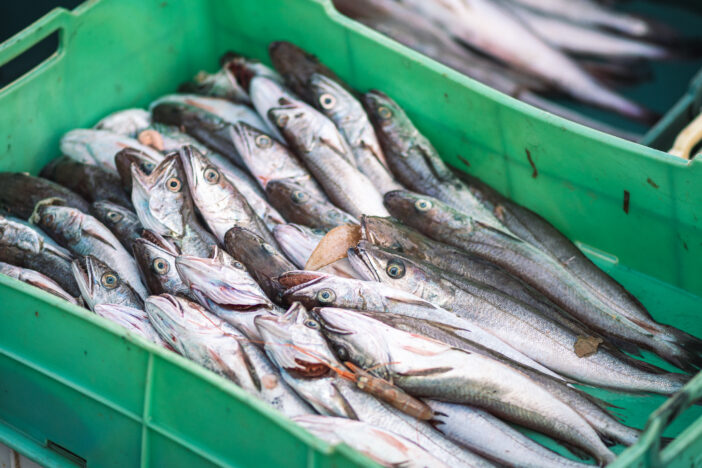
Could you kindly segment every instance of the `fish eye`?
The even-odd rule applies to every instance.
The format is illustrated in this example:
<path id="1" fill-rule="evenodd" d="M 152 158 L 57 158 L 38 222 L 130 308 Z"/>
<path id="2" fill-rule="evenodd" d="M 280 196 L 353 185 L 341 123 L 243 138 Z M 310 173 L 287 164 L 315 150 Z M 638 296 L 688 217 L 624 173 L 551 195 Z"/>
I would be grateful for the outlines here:
<path id="1" fill-rule="evenodd" d="M 155 164 L 151 162 L 142 162 L 142 164 L 141 165 L 145 172 L 152 172 L 155 167 Z"/>
<path id="2" fill-rule="evenodd" d="M 309 319 L 304 322 L 304 324 L 305 326 L 311 329 L 319 329 L 320 327 L 318 322 L 312 319 Z"/>
<path id="3" fill-rule="evenodd" d="M 256 146 L 257 146 L 262 149 L 264 149 L 268 148 L 272 146 L 272 142 L 271 138 L 267 135 L 261 134 L 256 137 L 254 141 L 255 141 Z"/>
<path id="4" fill-rule="evenodd" d="M 299 190 L 294 190 L 291 195 L 291 199 L 294 203 L 299 204 L 305 203 L 309 198 L 309 196 L 306 192 Z"/>
<path id="5" fill-rule="evenodd" d="M 381 120 L 387 120 L 391 118 L 393 114 L 391 110 L 387 107 L 383 106 L 379 106 L 377 110 L 377 114 Z"/>
<path id="6" fill-rule="evenodd" d="M 429 201 L 424 199 L 420 199 L 416 201 L 414 205 L 417 211 L 425 212 L 432 208 L 432 203 Z"/>
<path id="7" fill-rule="evenodd" d="M 170 266 L 168 262 L 164 259 L 162 258 L 157 258 L 153 261 L 152 265 L 155 272 L 160 275 L 166 274 L 170 270 Z"/>
<path id="8" fill-rule="evenodd" d="M 287 115 L 283 114 L 281 115 L 279 115 L 276 119 L 276 123 L 278 127 L 285 127 L 288 122 L 289 118 Z"/>
<path id="9" fill-rule="evenodd" d="M 244 265 L 240 262 L 238 261 L 234 261 L 232 265 L 236 268 L 241 270 L 245 269 Z"/>
<path id="10" fill-rule="evenodd" d="M 345 347 L 341 346 L 337 346 L 335 350 L 336 352 L 337 357 L 342 361 L 348 361 L 349 359 L 349 355 L 348 351 Z"/>
<path id="11" fill-rule="evenodd" d="M 107 289 L 113 289 L 117 287 L 119 283 L 119 279 L 113 272 L 108 272 L 103 274 L 101 278 L 101 285 Z"/>
<path id="12" fill-rule="evenodd" d="M 336 103 L 336 98 L 332 95 L 328 93 L 323 93 L 319 98 L 319 102 L 322 108 L 326 109 L 330 109 L 334 107 Z"/>
<path id="13" fill-rule="evenodd" d="M 324 288 L 317 292 L 316 297 L 319 303 L 324 304 L 328 304 L 332 303 L 336 298 L 334 291 L 328 288 Z"/>
<path id="14" fill-rule="evenodd" d="M 264 243 L 261 244 L 262 249 L 267 253 L 273 255 L 277 253 L 275 249 L 269 244 L 264 242 Z"/>
<path id="15" fill-rule="evenodd" d="M 171 178 L 167 180 L 166 185 L 169 191 L 176 193 L 180 191 L 182 187 L 182 183 L 179 178 L 175 177 L 171 177 Z"/>
<path id="16" fill-rule="evenodd" d="M 208 167 L 204 170 L 203 174 L 206 181 L 210 184 L 215 184 L 219 181 L 220 175 L 219 171 L 212 167 Z"/>
<path id="17" fill-rule="evenodd" d="M 49 213 L 44 216 L 44 220 L 48 223 L 50 224 L 54 223 L 55 219 L 55 217 L 54 215 Z"/>
<path id="18" fill-rule="evenodd" d="M 404 263 L 398 260 L 392 260 L 387 263 L 386 272 L 391 278 L 398 279 L 403 277 L 405 273 L 405 267 Z"/>
<path id="19" fill-rule="evenodd" d="M 116 222 L 120 221 L 123 217 L 123 215 L 117 212 L 113 211 L 109 211 L 107 214 L 107 218 L 112 221 L 115 222 Z"/>

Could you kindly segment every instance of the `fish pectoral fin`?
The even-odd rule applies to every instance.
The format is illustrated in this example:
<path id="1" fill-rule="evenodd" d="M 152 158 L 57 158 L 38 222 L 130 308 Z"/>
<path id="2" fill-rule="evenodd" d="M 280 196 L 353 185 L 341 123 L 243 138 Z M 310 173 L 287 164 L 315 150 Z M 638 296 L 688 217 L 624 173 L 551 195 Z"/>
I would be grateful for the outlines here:
<path id="1" fill-rule="evenodd" d="M 522 243 L 525 242 L 521 239 L 500 229 L 494 227 L 488 224 L 486 224 L 478 220 L 474 219 L 474 223 L 483 229 L 499 235 L 505 238 L 514 242 Z"/>
<path id="2" fill-rule="evenodd" d="M 429 368 L 413 370 L 397 374 L 400 376 L 405 377 L 416 377 L 433 376 L 443 374 L 452 371 L 454 367 L 437 367 L 433 368 Z"/>
<path id="3" fill-rule="evenodd" d="M 110 247 L 115 248 L 114 244 L 104 237 L 98 232 L 89 228 L 83 228 L 82 231 L 84 234 L 95 239 L 100 242 L 101 242 Z"/>
<path id="4" fill-rule="evenodd" d="M 334 390 L 334 398 L 339 406 L 342 410 L 344 416 L 350 419 L 359 420 L 359 418 L 352 406 L 339 390 L 335 382 L 331 384 Z"/>
<path id="5" fill-rule="evenodd" d="M 224 361 L 219 354 L 214 350 L 208 347 L 207 351 L 211 359 L 220 367 L 222 371 L 221 373 L 225 376 L 230 379 L 236 384 L 240 386 L 239 380 L 235 373 L 232 372 Z"/>
<path id="6" fill-rule="evenodd" d="M 341 157 L 350 164 L 356 168 L 355 160 L 352 159 L 353 155 L 347 153 L 343 148 L 336 145 L 331 141 L 325 138 L 321 137 L 320 136 L 319 140 L 322 144 L 326 146 Z"/>

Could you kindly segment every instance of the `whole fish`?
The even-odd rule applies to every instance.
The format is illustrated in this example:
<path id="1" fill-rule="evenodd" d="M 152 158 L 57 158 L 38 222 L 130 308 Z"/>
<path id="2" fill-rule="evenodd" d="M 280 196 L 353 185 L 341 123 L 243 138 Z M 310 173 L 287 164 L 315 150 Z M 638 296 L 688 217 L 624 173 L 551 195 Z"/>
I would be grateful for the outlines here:
<path id="1" fill-rule="evenodd" d="M 224 240 L 225 250 L 236 259 L 243 263 L 249 272 L 270 299 L 277 303 L 282 303 L 282 294 L 284 289 L 278 281 L 278 277 L 287 271 L 295 270 L 295 266 L 277 249 L 255 233 L 239 227 L 232 227 L 225 235 Z"/>
<path id="2" fill-rule="evenodd" d="M 202 305 L 222 319 L 234 326 L 253 341 L 260 342 L 260 337 L 253 321 L 256 316 L 274 313 L 276 308 L 242 263 L 234 259 L 221 249 L 217 248 L 211 258 L 202 258 L 187 256 L 178 257 L 175 261 L 175 268 L 194 298 Z"/>
<path id="3" fill-rule="evenodd" d="M 131 166 L 133 184 L 132 193 L 132 201 L 139 219 L 144 227 L 162 236 L 172 238 L 183 254 L 208 257 L 218 241 L 200 224 L 196 217 L 192 198 L 188 189 L 186 177 L 181 167 L 179 155 L 175 153 L 165 158 L 148 176 L 134 165 Z"/>
<path id="4" fill-rule="evenodd" d="M 689 370 L 697 368 L 702 362 L 695 348 L 689 348 L 674 339 L 659 335 L 644 323 L 629 318 L 609 301 L 605 300 L 555 259 L 527 242 L 480 222 L 438 200 L 404 191 L 396 191 L 387 193 L 385 198 L 387 207 L 395 217 L 430 237 L 484 258 L 505 269 L 539 291 L 578 320 L 606 336 L 610 335 L 650 349 L 679 368 Z"/>
<path id="5" fill-rule="evenodd" d="M 402 188 L 390 172 L 378 139 L 365 111 L 362 104 L 348 91 L 337 82 L 323 75 L 313 74 L 310 78 L 308 85 L 314 97 L 314 105 L 324 114 L 334 122 L 351 147 L 359 170 L 368 177 L 375 187 L 383 194 L 389 191 Z"/>
<path id="6" fill-rule="evenodd" d="M 126 249 L 131 252 L 134 241 L 142 236 L 143 227 L 140 222 L 136 213 L 120 205 L 107 201 L 98 201 L 91 205 L 90 213 L 112 231 Z"/>
<path id="7" fill-rule="evenodd" d="M 73 275 L 80 289 L 82 298 L 91 310 L 95 311 L 95 306 L 99 304 L 113 304 L 122 305 L 143 310 L 143 301 L 139 294 L 113 270 L 106 264 L 91 255 L 88 255 L 73 261 L 72 266 Z"/>
<path id="8" fill-rule="evenodd" d="M 415 320 L 435 322 L 449 328 L 451 332 L 470 342 L 474 346 L 481 346 L 497 352 L 513 361 L 556 378 L 563 379 L 558 375 L 499 338 L 469 321 L 435 305 L 415 295 L 382 283 L 340 277 L 319 272 L 305 271 L 291 271 L 282 275 L 279 280 L 286 288 L 284 298 L 288 303 L 299 302 L 308 308 L 321 307 L 334 307 L 395 315 Z"/>
<path id="9" fill-rule="evenodd" d="M 4 262 L 0 262 L 0 274 L 14 278 L 30 285 L 36 287 L 76 305 L 80 305 L 76 299 L 67 292 L 56 282 L 47 276 L 37 271 L 12 265 Z"/>
<path id="10" fill-rule="evenodd" d="M 601 463 L 611 462 L 616 456 L 607 449 L 591 426 L 574 410 L 524 374 L 499 361 L 477 353 L 468 353 L 434 340 L 395 329 L 362 314 L 342 309 L 323 308 L 313 311 L 325 336 L 338 349 L 343 348 L 350 361 L 378 376 L 390 381 L 414 396 L 437 399 L 442 401 L 475 405 L 500 417 L 551 436 L 585 450 Z"/>
<path id="11" fill-rule="evenodd" d="M 283 215 L 288 222 L 297 223 L 311 228 L 328 230 L 344 224 L 358 224 L 357 219 L 333 205 L 325 198 L 319 197 L 304 187 L 288 179 L 272 180 L 266 185 L 266 192 L 270 201 Z"/>
<path id="12" fill-rule="evenodd" d="M 179 92 L 186 93 L 192 93 L 227 99 L 236 102 L 251 103 L 247 90 L 248 85 L 244 86 L 236 76 L 246 75 L 246 83 L 255 75 L 262 75 L 282 82 L 282 77 L 274 70 L 258 61 L 229 52 L 222 57 L 222 69 L 212 74 L 202 71 L 197 74 L 192 81 L 184 83 L 179 87 Z"/>
<path id="13" fill-rule="evenodd" d="M 312 409 L 283 382 L 262 353 L 238 330 L 197 304 L 181 297 L 164 294 L 148 298 L 146 302 L 146 311 L 155 328 L 164 340 L 170 344 L 177 352 L 214 372 L 231 380 L 247 392 L 270 404 L 289 417 L 312 413 Z"/>
<path id="14" fill-rule="evenodd" d="M 71 263 L 73 259 L 71 253 L 59 245 L 47 235 L 35 226 L 7 216 L 0 215 L 0 261 L 37 271 L 45 275 L 53 280 L 72 296 L 76 297 L 80 296 L 80 291 L 71 272 Z"/>
<path id="15" fill-rule="evenodd" d="M 320 331 L 320 324 L 311 318 L 304 308 L 295 303 L 284 316 L 272 316 L 258 317 L 255 322 L 265 342 L 265 349 L 272 362 L 277 366 L 286 382 L 321 414 L 356 419 L 394 432 L 414 442 L 451 467 L 488 467 L 493 465 L 478 456 L 448 441 L 425 422 L 421 422 L 382 403 L 372 396 L 356 388 L 354 384 L 336 375 L 334 369 L 340 370 L 342 366 L 329 349 Z"/>
<path id="16" fill-rule="evenodd" d="M 665 373 L 660 369 L 640 361 L 635 360 L 613 350 L 605 343 L 593 354 L 579 358 L 574 349 L 579 334 L 569 328 L 545 317 L 527 305 L 488 287 L 455 278 L 451 279 L 430 266 L 393 252 L 370 246 L 363 241 L 348 254 L 355 269 L 365 272 L 365 276 L 405 290 L 453 311 L 503 340 L 533 359 L 559 374 L 584 383 L 627 391 L 652 392 L 669 395 L 679 390 L 689 378 L 683 374 Z"/>
<path id="17" fill-rule="evenodd" d="M 100 120 L 94 127 L 96 129 L 110 131 L 117 134 L 133 138 L 136 138 L 139 132 L 151 125 L 151 115 L 147 110 L 139 108 L 132 108 L 118 111 L 110 114 Z"/>
<path id="18" fill-rule="evenodd" d="M 134 139 L 105 130 L 85 129 L 76 129 L 68 132 L 62 137 L 60 144 L 61 152 L 72 159 L 83 163 L 96 165 L 110 172 L 118 172 L 115 163 L 115 154 L 126 148 L 130 148 L 139 153 L 142 158 L 155 165 L 159 163 L 163 158 L 162 154 Z"/>
<path id="19" fill-rule="evenodd" d="M 344 443 L 359 451 L 381 465 L 388 468 L 403 467 L 410 468 L 449 467 L 416 444 L 409 440 L 394 433 L 366 423 L 345 418 L 315 415 L 293 417 L 293 421 L 321 439 L 333 445 Z"/>
<path id="20" fill-rule="evenodd" d="M 400 182 L 411 189 L 440 199 L 456 207 L 497 228 L 503 228 L 502 224 L 470 191 L 467 187 L 442 160 L 436 150 L 426 137 L 419 132 L 401 107 L 384 93 L 377 91 L 371 91 L 363 95 L 364 103 L 375 128 L 390 167 Z"/>
<path id="21" fill-rule="evenodd" d="M 61 198 L 66 205 L 74 207 L 82 211 L 87 212 L 89 208 L 89 203 L 79 195 L 71 190 L 57 183 L 41 177 L 36 177 L 23 173 L 0 172 L 0 185 L 3 189 L 0 193 L 0 207 L 9 213 L 25 220 L 29 218 L 38 202 L 46 198 Z"/>
<path id="22" fill-rule="evenodd" d="M 168 347 L 158 334 L 151 323 L 146 312 L 142 309 L 118 304 L 96 304 L 93 311 L 98 315 L 117 324 L 151 342 L 164 347 Z"/>
<path id="23" fill-rule="evenodd" d="M 233 184 L 194 147 L 188 146 L 179 149 L 179 156 L 187 179 L 187 183 L 194 203 L 211 231 L 219 241 L 223 242 L 225 233 L 234 226 L 245 228 L 255 233 L 263 238 L 268 242 L 275 245 L 275 240 L 268 230 L 262 219 L 255 213 L 245 198 Z"/>
<path id="24" fill-rule="evenodd" d="M 148 294 L 141 281 L 136 262 L 109 229 L 92 216 L 86 214 L 75 208 L 63 205 L 60 200 L 52 199 L 46 199 L 37 204 L 29 221 L 38 226 L 60 244 L 78 256 L 92 255 L 97 259 L 105 263 L 118 274 L 122 281 L 129 284 L 141 298 L 145 298 Z"/>
<path id="25" fill-rule="evenodd" d="M 580 251 L 578 247 L 546 220 L 532 211 L 511 201 L 481 182 L 469 178 L 471 189 L 489 209 L 499 214 L 505 225 L 522 239 L 550 254 L 582 283 L 586 285 L 593 294 L 633 322 L 639 324 L 662 339 L 677 343 L 684 348 L 695 350 L 702 350 L 702 343 L 699 339 L 673 327 L 658 323 L 651 316 L 643 304 L 613 278 L 600 269 Z"/>
<path id="26" fill-rule="evenodd" d="M 257 128 L 270 131 L 280 139 L 276 130 L 266 122 L 252 109 L 246 105 L 236 104 L 226 100 L 193 95 L 167 95 L 153 102 L 150 107 L 154 121 L 165 124 L 176 126 L 183 129 L 202 143 L 213 150 L 228 157 L 239 166 L 243 168 L 243 163 L 231 140 L 231 126 L 239 121 L 243 121 Z"/>
<path id="27" fill-rule="evenodd" d="M 160 124 L 155 124 L 139 133 L 139 140 L 167 154 L 179 150 L 184 146 L 193 146 L 220 170 L 225 176 L 243 195 L 259 217 L 263 219 L 270 229 L 277 224 L 285 222 L 281 215 L 268 203 L 263 192 L 249 174 L 237 166 L 228 158 L 211 150 L 189 135 L 181 132 L 176 127 Z"/>
<path id="28" fill-rule="evenodd" d="M 143 231 L 145 236 L 134 241 L 133 248 L 134 256 L 150 295 L 167 294 L 190 296 L 190 290 L 180 276 L 176 268 L 176 259 L 180 254 L 176 246 L 164 238 L 150 231 Z"/>
<path id="29" fill-rule="evenodd" d="M 504 466 L 532 468 L 577 468 L 584 468 L 591 465 L 570 460 L 547 449 L 493 415 L 483 410 L 469 406 L 443 402 L 429 399 L 428 404 L 436 413 L 435 420 L 431 422 L 437 429 L 451 439 Z"/>
<path id="30" fill-rule="evenodd" d="M 131 203 L 124 190 L 119 176 L 98 166 L 79 162 L 65 156 L 53 160 L 42 169 L 41 176 L 58 183 L 79 195 L 89 202 L 102 201 L 107 201 L 121 205 L 127 208 L 131 207 Z"/>
<path id="31" fill-rule="evenodd" d="M 304 268 L 310 256 L 325 234 L 323 230 L 313 229 L 305 226 L 289 223 L 291 224 L 282 224 L 275 227 L 273 233 L 284 254 L 299 268 Z"/>
<path id="32" fill-rule="evenodd" d="M 255 178 L 261 187 L 265 190 L 269 181 L 279 179 L 291 180 L 321 198 L 327 198 L 323 190 L 300 161 L 287 147 L 264 132 L 243 122 L 238 122 L 232 126 L 231 139 L 249 171 Z"/>
<path id="33" fill-rule="evenodd" d="M 488 0 L 448 0 L 441 2 L 414 0 L 402 0 L 402 3 L 447 29 L 455 37 L 499 60 L 507 63 L 512 67 L 530 74 L 543 80 L 583 102 L 620 113 L 625 116 L 645 122 L 652 121 L 654 117 L 651 112 L 631 101 L 611 91 L 596 81 L 573 60 L 566 55 L 543 40 L 517 17 L 504 2 Z M 511 34 L 502 34 L 507 30 Z"/>
<path id="34" fill-rule="evenodd" d="M 385 208 L 378 203 L 381 196 L 365 175 L 356 169 L 355 163 L 350 162 L 353 157 L 350 149 L 332 122 L 304 102 L 283 99 L 279 106 L 269 110 L 269 118 L 277 125 L 296 154 L 301 157 L 333 203 L 355 217 L 365 213 L 383 216 L 387 215 Z M 261 90 L 257 85 L 262 78 L 258 77 L 252 81 L 251 93 L 254 97 Z"/>

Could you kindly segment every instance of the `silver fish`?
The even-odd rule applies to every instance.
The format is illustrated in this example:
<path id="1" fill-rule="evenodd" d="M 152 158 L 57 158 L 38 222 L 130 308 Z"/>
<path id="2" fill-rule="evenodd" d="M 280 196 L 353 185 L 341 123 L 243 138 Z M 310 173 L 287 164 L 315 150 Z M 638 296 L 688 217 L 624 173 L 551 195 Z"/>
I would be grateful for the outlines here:
<path id="1" fill-rule="evenodd" d="M 93 311 L 98 315 L 117 324 L 149 341 L 161 346 L 168 347 L 162 339 L 154 328 L 149 319 L 147 314 L 143 309 L 131 307 L 126 305 L 112 304 L 96 304 Z"/>
<path id="2" fill-rule="evenodd" d="M 342 348 L 350 361 L 376 375 L 392 382 L 413 396 L 431 398 L 449 402 L 476 405 L 498 416 L 541 432 L 585 450 L 601 463 L 611 462 L 616 457 L 606 447 L 591 426 L 574 410 L 524 374 L 501 362 L 487 356 L 456 349 L 437 341 L 395 329 L 360 313 L 343 309 L 321 308 L 314 311 L 327 339 L 331 341 L 337 352 Z"/>
<path id="3" fill-rule="evenodd" d="M 179 154 L 186 176 L 192 198 L 200 213 L 211 230 L 221 243 L 227 231 L 235 226 L 245 228 L 257 234 L 270 243 L 275 244 L 275 240 L 268 230 L 264 222 L 253 210 L 245 198 L 235 186 L 194 147 L 187 146 L 180 149 Z"/>
<path id="4" fill-rule="evenodd" d="M 117 173 L 114 158 L 116 153 L 126 148 L 132 148 L 140 152 L 141 157 L 156 166 L 163 158 L 162 154 L 134 139 L 105 130 L 83 129 L 75 129 L 65 134 L 61 139 L 60 148 L 63 154 L 82 163 L 97 165 L 110 172 Z"/>
<path id="5" fill-rule="evenodd" d="M 304 268 L 309 257 L 325 234 L 325 232 L 317 229 L 313 229 L 305 226 L 289 223 L 291 224 L 282 224 L 275 227 L 273 233 L 284 254 L 299 268 Z"/>
<path id="6" fill-rule="evenodd" d="M 413 442 L 392 432 L 370 424 L 345 418 L 315 415 L 308 415 L 292 418 L 295 422 L 316 436 L 333 445 L 344 443 L 359 451 L 384 467 L 391 468 L 402 466 L 408 468 L 449 468 L 444 463 Z"/>
<path id="7" fill-rule="evenodd" d="M 253 321 L 256 316 L 274 313 L 276 308 L 257 283 L 248 273 L 245 266 L 222 250 L 217 248 L 211 258 L 202 258 L 187 256 L 178 257 L 175 261 L 175 266 L 180 276 L 198 302 L 221 318 L 240 330 L 251 340 L 260 342 L 260 337 Z"/>
<path id="8" fill-rule="evenodd" d="M 315 106 L 324 114 L 334 122 L 351 147 L 354 156 L 358 167 L 370 180 L 377 189 L 383 194 L 389 191 L 403 188 L 390 172 L 378 139 L 362 105 L 355 97 L 342 86 L 325 75 L 313 74 L 310 78 L 308 86 L 315 97 Z"/>
<path id="9" fill-rule="evenodd" d="M 62 205 L 60 200 L 48 199 L 40 202 L 36 205 L 34 212 L 30 218 L 30 222 L 37 225 L 51 236 L 58 242 L 76 255 L 82 256 L 91 255 L 110 266 L 119 276 L 123 282 L 128 283 L 143 300 L 148 294 L 142 283 L 136 263 L 130 254 L 108 228 L 101 224 L 97 219 L 74 208 Z"/>
<path id="10" fill-rule="evenodd" d="M 0 274 L 2 274 L 19 280 L 32 286 L 36 287 L 76 305 L 79 305 L 77 300 L 67 292 L 57 283 L 47 276 L 39 272 L 27 268 L 23 268 L 0 261 Z"/>
<path id="11" fill-rule="evenodd" d="M 96 129 L 110 131 L 117 134 L 132 138 L 136 138 L 139 132 L 151 125 L 151 115 L 147 110 L 139 108 L 131 108 L 118 111 L 110 114 L 101 119 L 94 127 Z"/>
<path id="12" fill-rule="evenodd" d="M 94 311 L 96 304 L 117 304 L 139 309 L 143 309 L 143 301 L 134 289 L 127 283 L 123 281 L 117 273 L 104 263 L 91 255 L 73 261 L 72 266 L 73 275 L 80 289 L 82 297 L 90 309 Z"/>
<path id="13" fill-rule="evenodd" d="M 176 246 L 164 238 L 150 231 L 144 231 L 144 237 L 136 240 L 133 245 L 134 256 L 148 290 L 153 295 L 166 293 L 177 295 L 190 296 L 190 290 L 181 278 L 176 268 L 175 262 L 180 253 Z"/>

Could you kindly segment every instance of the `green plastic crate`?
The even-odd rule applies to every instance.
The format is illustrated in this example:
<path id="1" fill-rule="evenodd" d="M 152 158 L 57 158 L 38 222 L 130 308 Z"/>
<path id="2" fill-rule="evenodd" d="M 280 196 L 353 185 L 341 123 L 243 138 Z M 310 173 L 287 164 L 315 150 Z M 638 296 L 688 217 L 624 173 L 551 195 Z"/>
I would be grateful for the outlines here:
<path id="1" fill-rule="evenodd" d="M 72 11 L 57 9 L 0 46 L 0 64 L 6 63 L 52 33 L 60 32 L 59 51 L 33 70 L 0 92 L 0 169 L 34 172 L 57 155 L 59 137 L 72 128 L 90 125 L 109 112 L 129 106 L 144 106 L 201 69 L 213 70 L 222 51 L 230 49 L 267 60 L 266 47 L 271 40 L 290 40 L 315 53 L 357 89 L 379 88 L 397 99 L 450 163 L 485 180 L 506 195 L 544 215 L 643 301 L 656 318 L 702 337 L 702 275 L 698 274 L 702 248 L 702 189 L 702 161 L 684 162 L 655 150 L 621 140 L 548 115 L 487 88 L 337 14 L 328 0 L 215 0 L 192 2 L 165 0 L 91 0 Z M 130 466 L 184 466 L 203 465 L 321 467 L 369 466 L 371 462 L 346 447 L 330 448 L 214 374 L 133 336 L 105 320 L 10 278 L 0 277 L 0 441 L 49 465 Z M 643 441 L 620 455 L 616 466 L 689 466 L 697 463 L 702 443 L 702 406 L 683 411 L 702 390 L 702 377 L 697 377 L 685 397 L 669 401 L 652 420 Z M 592 392 L 623 408 L 619 411 L 627 423 L 640 428 L 666 399 L 647 395 L 632 396 L 597 390 Z M 658 442 L 661 433 L 677 438 L 660 453 Z"/>

